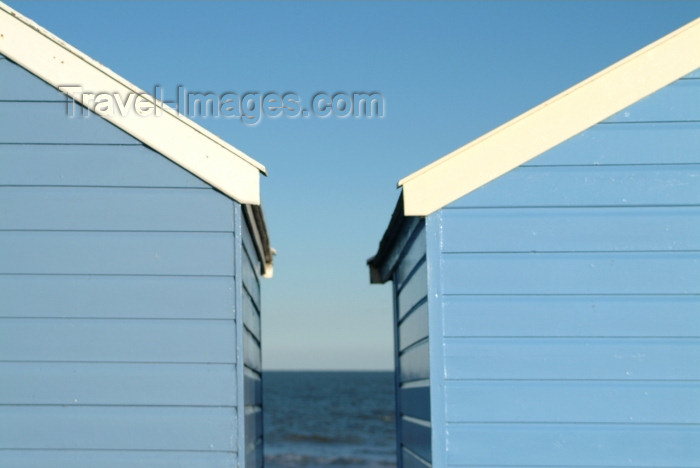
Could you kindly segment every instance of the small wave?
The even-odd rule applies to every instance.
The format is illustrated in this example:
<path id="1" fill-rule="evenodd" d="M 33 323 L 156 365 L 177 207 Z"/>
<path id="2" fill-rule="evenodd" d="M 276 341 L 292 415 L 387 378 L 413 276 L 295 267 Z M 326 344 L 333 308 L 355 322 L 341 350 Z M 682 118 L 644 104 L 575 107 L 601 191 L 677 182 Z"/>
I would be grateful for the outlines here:
<path id="1" fill-rule="evenodd" d="M 382 460 L 371 460 L 357 457 L 335 456 L 326 457 L 287 453 L 285 454 L 265 455 L 265 466 L 269 468 L 320 468 L 330 466 L 341 466 L 347 468 L 385 468 L 396 467 L 395 463 Z"/>
<path id="2" fill-rule="evenodd" d="M 285 437 L 285 441 L 296 442 L 303 442 L 326 443 L 332 443 L 343 442 L 343 440 L 327 436 L 320 435 L 316 434 L 290 434 Z"/>

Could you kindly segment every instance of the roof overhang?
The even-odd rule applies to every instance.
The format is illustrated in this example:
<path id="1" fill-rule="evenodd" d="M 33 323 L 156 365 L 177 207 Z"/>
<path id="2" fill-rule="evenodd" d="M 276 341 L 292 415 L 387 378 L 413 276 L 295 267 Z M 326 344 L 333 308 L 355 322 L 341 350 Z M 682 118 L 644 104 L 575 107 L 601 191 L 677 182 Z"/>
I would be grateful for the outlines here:
<path id="1" fill-rule="evenodd" d="M 0 52 L 10 59 L 102 117 L 240 203 L 256 205 L 260 203 L 260 174 L 265 172 L 264 166 L 155 98 L 6 5 L 0 2 Z M 140 115 L 135 112 L 102 112 L 88 96 L 88 92 L 117 94 L 125 98 L 131 95 L 140 95 L 150 103 L 162 110 L 161 115 Z M 85 92 L 77 92 L 76 87 L 82 88 Z"/>
<path id="2" fill-rule="evenodd" d="M 368 259 L 371 283 L 384 283 L 390 279 L 398 258 L 409 236 L 421 218 L 427 216 L 609 117 L 677 80 L 700 68 L 700 19 L 697 19 L 605 69 L 547 101 L 399 181 L 401 195 L 375 256 Z"/>
<path id="3" fill-rule="evenodd" d="M 185 117 L 98 62 L 89 57 L 0 1 L 0 53 L 135 138 L 243 205 L 260 257 L 263 261 L 263 276 L 272 277 L 272 258 L 275 250 L 270 247 L 266 225 L 260 204 L 260 176 L 267 173 L 265 167 L 241 151 L 189 119 Z M 103 112 L 87 97 L 87 93 L 107 93 L 120 96 L 124 99 L 132 95 L 140 96 L 162 112 L 143 115 L 134 112 Z"/>
<path id="4" fill-rule="evenodd" d="M 257 253 L 262 262 L 262 269 L 261 273 L 264 278 L 271 278 L 273 275 L 273 257 L 276 253 L 270 245 L 267 228 L 262 209 L 260 205 L 244 205 L 244 214 L 247 220 Z"/>
<path id="5" fill-rule="evenodd" d="M 427 216 L 605 119 L 688 74 L 700 67 L 700 19 L 697 19 L 525 113 L 401 180 L 398 185 L 403 188 L 404 212 L 406 216 Z"/>
<path id="6" fill-rule="evenodd" d="M 421 223 L 421 218 L 415 217 L 405 217 L 403 209 L 404 204 L 402 197 L 399 197 L 388 227 L 380 243 L 377 253 L 367 261 L 370 271 L 370 282 L 373 284 L 379 284 L 384 283 L 391 279 L 395 267 L 411 236 L 415 229 Z"/>

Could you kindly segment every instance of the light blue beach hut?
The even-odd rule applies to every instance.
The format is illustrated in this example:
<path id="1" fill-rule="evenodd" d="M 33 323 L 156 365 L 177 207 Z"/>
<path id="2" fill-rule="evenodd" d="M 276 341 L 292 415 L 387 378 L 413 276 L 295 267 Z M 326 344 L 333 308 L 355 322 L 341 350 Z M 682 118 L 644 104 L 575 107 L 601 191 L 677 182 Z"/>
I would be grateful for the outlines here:
<path id="1" fill-rule="evenodd" d="M 263 166 L 194 123 L 172 111 L 144 95 L 139 111 L 109 112 L 87 99 L 86 93 L 112 93 L 127 98 L 143 91 L 5 5 L 0 5 L 0 467 L 262 467 L 260 316 L 260 277 L 271 275 L 271 252 L 259 199 L 259 181 Z M 70 116 L 73 103 L 58 87 L 90 110 Z"/>
<path id="2" fill-rule="evenodd" d="M 396 398 L 399 467 L 700 467 L 700 70 L 700 20 L 696 20 L 399 182 L 403 192 L 376 254 L 369 262 L 372 283 L 393 282 L 395 338 Z"/>

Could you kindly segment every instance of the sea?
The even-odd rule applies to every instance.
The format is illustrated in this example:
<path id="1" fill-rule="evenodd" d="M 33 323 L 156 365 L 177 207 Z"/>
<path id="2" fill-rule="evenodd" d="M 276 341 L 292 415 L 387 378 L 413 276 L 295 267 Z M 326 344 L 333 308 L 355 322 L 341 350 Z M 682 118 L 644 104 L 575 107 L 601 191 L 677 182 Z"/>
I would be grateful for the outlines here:
<path id="1" fill-rule="evenodd" d="M 350 468 L 380 468 L 395 467 L 395 424 L 394 419 L 393 372 L 316 372 L 270 371 L 264 373 L 263 378 L 265 468 L 316 468 L 332 466 Z"/>

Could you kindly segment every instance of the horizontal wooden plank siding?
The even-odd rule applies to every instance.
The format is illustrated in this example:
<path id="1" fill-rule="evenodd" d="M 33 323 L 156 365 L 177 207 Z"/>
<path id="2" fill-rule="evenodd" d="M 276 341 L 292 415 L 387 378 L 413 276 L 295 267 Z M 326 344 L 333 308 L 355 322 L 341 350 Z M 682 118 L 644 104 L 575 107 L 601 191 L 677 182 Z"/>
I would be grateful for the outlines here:
<path id="1" fill-rule="evenodd" d="M 250 369 L 246 369 L 244 377 L 245 393 L 245 401 L 252 406 L 262 406 L 263 401 L 262 390 L 262 381 L 261 374 Z"/>
<path id="2" fill-rule="evenodd" d="M 429 467 L 432 465 L 425 460 L 421 458 L 414 453 L 405 449 L 401 453 L 403 463 L 402 464 L 403 468 L 422 468 Z"/>
<path id="3" fill-rule="evenodd" d="M 679 295 L 700 293 L 700 252 L 678 252 L 671 254 L 659 252 L 646 252 L 580 253 L 571 253 L 495 254 L 488 255 L 474 254 L 456 255 L 448 254 L 443 257 L 445 274 L 444 285 L 444 294 L 593 294 L 656 294 Z M 670 276 L 676 279 L 672 282 L 667 280 Z M 527 269 L 528 275 L 522 274 Z"/>
<path id="4" fill-rule="evenodd" d="M 655 165 L 599 166 L 545 166 L 533 167 L 521 166 L 449 205 L 446 209 L 459 208 L 568 207 L 674 206 L 700 205 L 700 163 L 695 164 L 675 165 L 659 164 Z"/>
<path id="5" fill-rule="evenodd" d="M 6 405 L 76 405 L 183 406 L 235 406 L 235 364 L 185 364 L 102 362 L 95 363 L 75 362 L 21 362 L 0 362 L 0 373 L 5 381 L 13 384 L 0 386 L 0 401 Z"/>
<path id="6" fill-rule="evenodd" d="M 0 449 L 24 448 L 29 449 L 77 449 L 132 450 L 231 451 L 235 450 L 236 413 L 234 408 L 194 407 L 136 407 L 74 406 L 2 406 L 0 410 L 0 418 L 4 422 L 0 427 Z"/>
<path id="7" fill-rule="evenodd" d="M 428 336 L 428 308 L 427 301 L 421 301 L 414 305 L 414 309 L 402 322 L 399 328 L 399 349 L 402 351 Z"/>
<path id="8" fill-rule="evenodd" d="M 54 87 L 43 81 L 27 73 L 27 71 L 0 56 L 0 74 L 3 85 L 0 91 L 0 101 L 25 101 L 64 102 L 68 99 L 66 95 L 57 91 Z"/>
<path id="9" fill-rule="evenodd" d="M 3 361 L 114 362 L 222 363 L 235 365 L 235 325 L 233 320 L 160 320 L 138 319 L 82 319 L 6 318 L 0 320 L 0 355 Z"/>
<path id="10" fill-rule="evenodd" d="M 212 189 L 198 190 L 163 188 L 140 188 L 32 187 L 0 187 L 0 230 L 30 230 L 133 231 L 156 231 L 233 232 L 232 210 L 228 200 Z"/>
<path id="11" fill-rule="evenodd" d="M 55 274 L 8 275 L 0 275 L 0 295 L 3 305 L 0 309 L 1 317 L 94 318 L 98 310 L 100 318 L 183 319 L 234 319 L 233 277 L 190 276 L 79 275 Z M 206 300 L 209 307 L 202 308 L 201 303 Z"/>
<path id="12" fill-rule="evenodd" d="M 243 271 L 242 273 L 243 285 L 247 293 L 252 300 L 254 304 L 259 310 L 260 306 L 260 280 L 261 264 L 254 246 L 252 239 L 246 229 L 243 236 Z"/>
<path id="13" fill-rule="evenodd" d="M 253 450 L 263 436 L 262 413 L 262 407 L 250 405 L 246 407 L 246 451 Z"/>
<path id="14" fill-rule="evenodd" d="M 237 358 L 235 281 L 241 274 L 235 271 L 234 218 L 235 202 L 98 116 L 68 118 L 63 94 L 9 61 L 0 62 L 0 243 L 0 399 L 0 466 L 178 467 L 235 466 L 239 459 L 239 423 L 237 393 L 245 390 L 236 377 L 243 365 Z"/>
<path id="15" fill-rule="evenodd" d="M 243 326 L 244 380 L 245 390 L 243 395 L 245 422 L 245 467 L 252 468 L 261 468 L 263 464 L 263 401 L 262 394 L 263 384 L 262 380 L 261 323 L 261 310 L 260 277 L 262 269 L 260 258 L 250 231 L 251 227 L 248 220 L 244 218 L 241 238 L 242 266 L 241 278 L 242 284 L 242 315 Z"/>
<path id="16" fill-rule="evenodd" d="M 246 329 L 259 341 L 261 340 L 261 319 L 259 311 L 253 300 L 245 290 L 243 296 L 243 318 Z"/>
<path id="17" fill-rule="evenodd" d="M 418 466 L 431 466 L 430 392 L 429 388 L 430 366 L 427 291 L 426 235 L 424 222 L 419 222 L 413 231 L 403 234 L 409 237 L 399 258 L 394 274 L 394 292 L 396 339 L 395 349 L 396 355 L 396 385 L 395 394 L 397 406 L 397 454 L 403 467 Z"/>
<path id="18" fill-rule="evenodd" d="M 578 166 L 664 164 L 697 164 L 697 153 L 700 149 L 700 122 L 675 122 L 662 125 L 654 123 L 617 123 L 613 125 L 597 125 L 555 147 L 525 164 L 525 166 Z"/>
<path id="19" fill-rule="evenodd" d="M 700 130 L 700 80 L 681 80 L 453 203 L 440 212 L 440 304 L 442 308 L 447 465 L 454 467 L 637 467 L 676 468 L 700 465 L 700 180 Z"/>
<path id="20" fill-rule="evenodd" d="M 458 224 L 461 228 L 445 231 L 443 249 L 444 253 L 493 252 L 518 252 L 645 251 L 667 251 L 700 250 L 700 206 L 683 207 L 629 208 L 610 208 L 606 209 L 582 208 L 576 210 L 555 208 L 461 210 L 445 210 L 444 215 L 445 222 Z"/>
<path id="21" fill-rule="evenodd" d="M 121 450 L 117 451 L 105 450 L 2 450 L 3 461 L 7 461 L 7 466 L 27 468 L 45 466 L 75 466 L 95 468 L 228 468 L 235 465 L 238 459 L 236 453 L 211 451 L 207 452 L 167 451 Z"/>
<path id="22" fill-rule="evenodd" d="M 515 382 L 511 380 L 473 381 L 450 381 L 445 390 L 447 404 L 450 408 L 451 421 L 476 423 L 485 422 L 512 423 L 526 423 L 532 421 L 545 420 L 552 423 L 661 424 L 700 424 L 700 389 L 696 383 L 691 381 L 668 382 L 664 381 L 633 381 L 605 380 L 601 381 L 553 380 Z M 491 401 L 489 406 L 472 404 L 474 401 Z"/>
<path id="23" fill-rule="evenodd" d="M 403 287 L 398 291 L 397 300 L 398 306 L 399 320 L 403 320 L 407 314 L 413 310 L 416 305 L 425 299 L 426 295 L 425 286 L 427 279 L 427 265 L 423 257 L 415 267 L 408 279 L 403 283 Z"/>
<path id="24" fill-rule="evenodd" d="M 681 425 L 614 425 L 524 424 L 520 425 L 510 424 L 448 424 L 446 429 L 451 440 L 461 442 L 451 444 L 447 456 L 449 466 L 517 466 L 558 467 L 567 466 L 590 467 L 595 466 L 618 467 L 647 467 L 652 468 L 669 466 L 687 468 L 696 467 L 700 454 L 700 433 Z"/>
<path id="25" fill-rule="evenodd" d="M 396 267 L 396 280 L 397 289 L 402 289 L 406 280 L 412 273 L 425 255 L 425 244 L 426 240 L 425 235 L 425 231 L 419 227 L 410 242 L 405 248 L 405 251 L 402 255 Z"/>
<path id="26" fill-rule="evenodd" d="M 424 380 L 429 378 L 429 349 L 427 340 L 424 340 L 414 346 L 402 352 L 400 358 L 401 376 L 402 382 L 410 382 L 416 380 Z"/>
<path id="27" fill-rule="evenodd" d="M 431 411 L 430 404 L 430 391 L 429 380 L 423 380 L 425 381 L 413 382 L 411 384 L 403 385 L 400 391 L 400 397 L 402 404 L 402 408 L 403 414 L 420 420 L 427 421 L 431 420 L 430 415 Z"/>
<path id="28" fill-rule="evenodd" d="M 248 330 L 244 330 L 244 362 L 246 367 L 259 373 L 262 372 L 262 368 L 260 347 L 260 343 L 252 335 Z"/>
<path id="29" fill-rule="evenodd" d="M 259 309 L 260 299 L 260 288 L 259 279 L 256 274 L 252 269 L 248 263 L 248 266 L 245 265 L 246 261 L 244 259 L 244 271 L 242 272 L 243 278 L 243 285 L 245 289 L 245 292 L 250 299 L 251 299 L 253 304 L 256 309 Z"/>
<path id="30" fill-rule="evenodd" d="M 250 229 L 251 229 L 247 220 L 244 224 L 244 229 L 242 234 L 243 248 L 246 254 L 245 261 L 247 265 L 246 268 L 250 268 L 249 272 L 254 276 L 259 290 L 259 279 L 262 269 L 258 251 L 255 245 Z M 255 304 L 260 305 L 258 300 L 257 300 Z"/>
<path id="31" fill-rule="evenodd" d="M 432 458 L 432 451 L 430 443 L 431 439 L 430 432 L 431 431 L 430 424 L 426 424 L 422 421 L 416 420 L 409 417 L 403 417 L 401 421 L 401 427 L 403 442 L 404 446 L 424 460 L 429 462 Z"/>
<path id="32" fill-rule="evenodd" d="M 85 116 L 78 114 L 71 118 L 67 115 L 65 102 L 30 102 L 2 101 L 0 107 L 0 121 L 4 123 L 0 128 L 0 140 L 6 143 L 35 144 L 93 144 L 97 142 L 101 144 L 133 144 L 139 141 L 100 117 L 90 111 Z M 35 130 L 41 128 L 40 133 Z"/>
<path id="33" fill-rule="evenodd" d="M 470 295 L 448 296 L 444 298 L 445 336 L 452 337 L 630 337 L 700 337 L 700 311 L 695 297 L 691 295 L 637 295 L 579 295 L 575 296 L 555 295 L 544 296 L 538 295 L 478 296 Z"/>
<path id="34" fill-rule="evenodd" d="M 655 380 L 700 380 L 700 339 L 668 338 L 653 339 L 643 338 L 573 338 L 471 339 L 445 338 L 446 377 L 456 379 L 572 379 L 601 380 L 614 379 L 619 380 L 632 379 Z"/>
<path id="35" fill-rule="evenodd" d="M 51 274 L 136 275 L 233 276 L 233 252 L 230 246 L 233 241 L 231 233 L 122 232 L 38 231 L 0 231 L 0 243 L 6 247 L 0 253 L 0 274 Z"/>
<path id="36" fill-rule="evenodd" d="M 97 143 L 88 145 L 74 144 L 12 144 L 0 142 L 0 185 L 4 186 L 87 187 L 183 188 L 212 190 L 207 184 L 156 152 L 141 144 L 115 145 Z"/>

